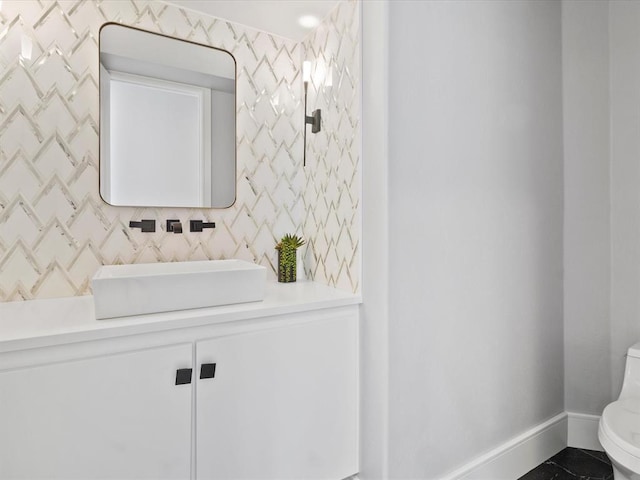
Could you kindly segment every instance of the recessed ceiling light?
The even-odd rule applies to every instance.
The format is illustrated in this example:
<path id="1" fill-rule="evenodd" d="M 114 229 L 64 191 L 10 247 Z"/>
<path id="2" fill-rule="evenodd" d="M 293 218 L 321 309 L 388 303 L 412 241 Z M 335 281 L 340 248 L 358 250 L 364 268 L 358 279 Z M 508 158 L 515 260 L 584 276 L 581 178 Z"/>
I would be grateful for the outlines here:
<path id="1" fill-rule="evenodd" d="M 299 17 L 298 22 L 302 27 L 311 29 L 316 27 L 319 25 L 320 21 L 317 16 L 311 15 L 306 15 Z"/>

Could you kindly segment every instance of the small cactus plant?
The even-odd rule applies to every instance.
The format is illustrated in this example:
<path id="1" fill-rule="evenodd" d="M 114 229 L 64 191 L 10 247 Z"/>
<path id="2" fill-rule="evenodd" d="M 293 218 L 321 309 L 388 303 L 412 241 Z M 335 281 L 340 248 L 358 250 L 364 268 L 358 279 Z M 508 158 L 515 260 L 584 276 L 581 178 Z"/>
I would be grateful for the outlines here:
<path id="1" fill-rule="evenodd" d="M 275 247 L 278 252 L 278 281 L 284 283 L 295 282 L 297 266 L 296 261 L 296 250 L 305 243 L 303 239 L 297 235 L 285 234 Z"/>

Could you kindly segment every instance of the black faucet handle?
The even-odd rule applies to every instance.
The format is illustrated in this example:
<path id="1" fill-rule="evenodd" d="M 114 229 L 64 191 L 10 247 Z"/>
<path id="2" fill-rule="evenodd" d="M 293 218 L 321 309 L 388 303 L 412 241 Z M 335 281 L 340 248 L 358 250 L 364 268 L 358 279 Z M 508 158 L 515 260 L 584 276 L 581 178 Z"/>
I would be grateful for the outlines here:
<path id="1" fill-rule="evenodd" d="M 144 219 L 140 221 L 129 221 L 129 228 L 140 228 L 142 232 L 156 232 L 155 220 Z"/>
<path id="2" fill-rule="evenodd" d="M 204 222 L 201 220 L 190 220 L 190 231 L 193 232 L 201 232 L 206 228 L 215 228 L 215 222 Z"/>

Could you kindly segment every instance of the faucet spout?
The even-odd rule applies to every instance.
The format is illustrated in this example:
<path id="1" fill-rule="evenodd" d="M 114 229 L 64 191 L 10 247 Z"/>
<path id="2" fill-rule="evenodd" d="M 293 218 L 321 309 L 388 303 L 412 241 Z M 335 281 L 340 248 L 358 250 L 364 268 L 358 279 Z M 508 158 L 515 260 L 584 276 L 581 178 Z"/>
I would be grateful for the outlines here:
<path id="1" fill-rule="evenodd" d="M 174 234 L 178 234 L 182 233 L 182 225 L 180 221 L 181 220 L 177 220 L 173 219 L 171 220 L 167 220 L 166 223 L 166 231 L 169 232 L 173 232 Z"/>

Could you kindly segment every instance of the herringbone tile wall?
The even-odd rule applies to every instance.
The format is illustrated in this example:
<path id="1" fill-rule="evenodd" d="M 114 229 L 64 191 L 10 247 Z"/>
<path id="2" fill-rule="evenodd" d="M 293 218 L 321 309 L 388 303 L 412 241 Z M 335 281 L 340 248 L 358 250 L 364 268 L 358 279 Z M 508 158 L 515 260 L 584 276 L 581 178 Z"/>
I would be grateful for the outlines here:
<path id="1" fill-rule="evenodd" d="M 313 175 L 302 170 L 302 117 L 300 65 L 303 45 L 239 25 L 153 1 L 141 0 L 16 0 L 3 0 L 0 12 L 0 301 L 81 295 L 90 293 L 90 280 L 99 265 L 226 258 L 243 258 L 269 267 L 273 275 L 276 256 L 273 247 L 283 233 L 301 231 L 310 238 L 317 236 L 306 219 L 313 200 L 303 193 Z M 112 207 L 101 201 L 98 191 L 98 28 L 109 20 L 228 49 L 235 55 L 238 65 L 237 106 L 237 201 L 232 208 L 222 210 L 200 209 L 163 209 Z M 326 250 L 343 248 L 341 228 L 325 222 L 326 238 L 337 239 L 331 243 L 310 242 L 304 268 L 320 281 L 357 289 L 357 264 L 350 265 L 349 284 L 335 280 L 345 277 L 331 270 L 345 267 L 325 262 L 322 271 L 315 264 L 327 256 Z M 192 218 L 217 222 L 215 231 L 177 235 L 164 232 L 163 223 L 166 218 L 179 218 L 185 223 Z M 128 227 L 130 219 L 155 218 L 160 231 L 146 235 Z M 359 228 L 355 218 L 348 233 L 358 246 Z M 331 188 L 331 184 L 313 181 L 314 188 Z M 336 258 L 349 258 L 350 254 L 338 253 Z"/>
<path id="2" fill-rule="evenodd" d="M 314 135 L 307 131 L 307 165 L 303 197 L 305 206 L 303 232 L 310 245 L 305 254 L 305 264 L 309 270 L 307 275 L 320 282 L 356 292 L 359 288 L 360 270 L 360 47 L 359 36 L 359 4 L 353 0 L 341 2 L 315 31 L 304 41 L 305 59 L 312 61 L 312 73 L 308 93 L 308 114 L 319 107 L 322 112 L 322 131 Z"/>

